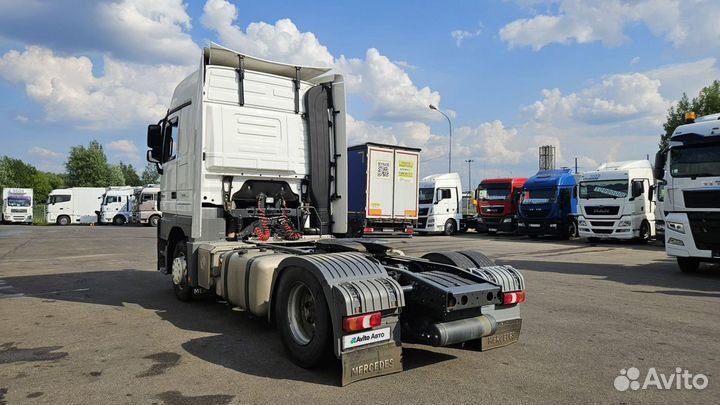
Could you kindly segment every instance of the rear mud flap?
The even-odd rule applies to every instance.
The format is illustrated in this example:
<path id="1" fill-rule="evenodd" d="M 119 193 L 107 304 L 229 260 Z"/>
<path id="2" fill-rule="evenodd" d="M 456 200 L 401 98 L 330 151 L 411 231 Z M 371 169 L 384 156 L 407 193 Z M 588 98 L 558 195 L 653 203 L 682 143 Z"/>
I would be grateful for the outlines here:
<path id="1" fill-rule="evenodd" d="M 370 378 L 399 372 L 403 370 L 402 357 L 402 348 L 400 342 L 392 342 L 384 345 L 371 347 L 341 354 L 342 372 L 342 376 L 341 385 L 344 386 L 352 383 Z"/>
<path id="2" fill-rule="evenodd" d="M 506 346 L 518 342 L 520 333 L 522 320 L 520 319 L 514 319 L 505 321 L 498 322 L 496 332 L 492 335 L 480 339 L 480 350 L 485 351 Z"/>

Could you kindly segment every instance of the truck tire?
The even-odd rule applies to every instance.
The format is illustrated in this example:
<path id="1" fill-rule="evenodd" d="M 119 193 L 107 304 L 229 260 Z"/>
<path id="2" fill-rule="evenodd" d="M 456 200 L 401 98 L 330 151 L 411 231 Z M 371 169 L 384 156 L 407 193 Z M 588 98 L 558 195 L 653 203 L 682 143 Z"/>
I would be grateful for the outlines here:
<path id="1" fill-rule="evenodd" d="M 491 259 L 482 253 L 477 251 L 469 250 L 463 251 L 457 252 L 469 258 L 474 263 L 477 268 L 492 266 L 496 266 L 497 265 L 494 260 Z"/>
<path id="2" fill-rule="evenodd" d="M 448 251 L 450 252 L 430 252 L 421 257 L 434 262 L 446 264 L 458 267 L 465 269 L 477 267 L 475 263 L 466 256 L 458 252 Z"/>
<path id="3" fill-rule="evenodd" d="M 174 293 L 177 299 L 184 302 L 191 301 L 193 290 L 189 283 L 187 271 L 187 246 L 185 240 L 181 240 L 175 243 L 172 255 L 171 270 Z"/>
<path id="4" fill-rule="evenodd" d="M 565 226 L 565 228 L 561 236 L 563 240 L 568 240 L 575 237 L 577 234 L 577 225 L 574 219 L 572 219 L 568 221 L 568 222 Z"/>
<path id="5" fill-rule="evenodd" d="M 443 232 L 444 235 L 448 236 L 454 234 L 457 228 L 454 220 L 452 219 L 448 219 L 444 225 Z"/>
<path id="6" fill-rule="evenodd" d="M 64 215 L 60 216 L 59 216 L 56 221 L 57 225 L 59 225 L 64 226 L 69 224 L 70 223 L 70 219 L 68 216 Z"/>
<path id="7" fill-rule="evenodd" d="M 651 236 L 651 232 L 649 223 L 647 221 L 643 221 L 641 224 L 639 231 L 639 235 L 637 239 L 638 244 L 639 243 L 648 243 L 650 240 Z"/>
<path id="8" fill-rule="evenodd" d="M 114 224 L 112 225 L 121 225 L 125 224 L 125 217 L 121 215 L 116 215 L 113 219 L 112 223 Z"/>
<path id="9" fill-rule="evenodd" d="M 160 216 L 156 215 L 152 215 L 148 220 L 148 226 L 155 227 L 156 227 L 159 225 L 160 221 Z"/>
<path id="10" fill-rule="evenodd" d="M 682 272 L 689 273 L 694 273 L 698 272 L 699 268 L 700 261 L 696 258 L 684 257 L 677 257 L 677 263 Z"/>
<path id="11" fill-rule="evenodd" d="M 292 361 L 300 367 L 308 368 L 316 366 L 330 357 L 332 345 L 333 329 L 328 307 L 321 284 L 310 272 L 297 267 L 290 267 L 282 273 L 279 283 L 274 306 L 275 312 L 275 320 L 284 346 Z"/>

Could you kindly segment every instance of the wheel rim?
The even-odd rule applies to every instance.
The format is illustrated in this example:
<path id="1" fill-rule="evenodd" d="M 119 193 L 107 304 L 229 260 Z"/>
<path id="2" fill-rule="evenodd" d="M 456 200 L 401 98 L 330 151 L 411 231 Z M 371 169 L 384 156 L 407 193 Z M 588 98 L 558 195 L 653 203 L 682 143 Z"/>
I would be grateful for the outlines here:
<path id="1" fill-rule="evenodd" d="M 184 253 L 180 253 L 174 259 L 172 265 L 172 271 L 173 283 L 177 286 L 183 288 L 185 284 L 186 275 L 187 267 L 187 262 Z"/>
<path id="2" fill-rule="evenodd" d="M 572 221 L 569 225 L 568 230 L 568 235 L 570 236 L 574 236 L 576 233 L 575 225 Z"/>
<path id="3" fill-rule="evenodd" d="M 641 227 L 641 235 L 640 235 L 642 240 L 648 240 L 649 238 L 649 226 L 645 223 L 643 223 Z"/>
<path id="4" fill-rule="evenodd" d="M 290 291 L 287 312 L 288 310 L 290 328 L 293 339 L 299 344 L 304 346 L 310 343 L 315 334 L 316 307 L 314 295 L 306 285 L 302 283 L 296 283 Z"/>
<path id="5" fill-rule="evenodd" d="M 157 226 L 158 222 L 159 222 L 157 217 L 153 217 L 151 220 L 151 225 L 153 226 Z"/>
<path id="6" fill-rule="evenodd" d="M 453 229 L 453 224 L 450 220 L 450 222 L 446 223 L 445 228 L 445 232 L 448 233 L 452 233 Z"/>

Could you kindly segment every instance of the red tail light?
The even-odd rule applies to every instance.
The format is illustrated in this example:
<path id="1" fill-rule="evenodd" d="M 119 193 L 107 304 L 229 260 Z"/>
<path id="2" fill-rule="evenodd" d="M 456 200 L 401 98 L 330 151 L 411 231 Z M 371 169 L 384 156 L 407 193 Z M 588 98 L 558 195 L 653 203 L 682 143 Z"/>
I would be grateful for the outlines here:
<path id="1" fill-rule="evenodd" d="M 525 296 L 525 291 L 516 291 L 512 292 L 507 292 L 503 293 L 503 305 L 516 304 L 525 302 L 526 294 Z"/>
<path id="2" fill-rule="evenodd" d="M 407 234 L 408 234 L 412 235 L 414 231 L 414 229 L 412 228 L 407 228 L 403 231 Z"/>
<path id="3" fill-rule="evenodd" d="M 355 316 L 343 318 L 343 328 L 345 332 L 350 332 L 359 331 L 375 327 L 380 326 L 382 318 L 381 312 L 376 312 Z"/>
<path id="4" fill-rule="evenodd" d="M 370 227 L 366 227 L 362 229 L 364 234 L 368 233 L 372 233 L 374 232 L 374 228 Z"/>

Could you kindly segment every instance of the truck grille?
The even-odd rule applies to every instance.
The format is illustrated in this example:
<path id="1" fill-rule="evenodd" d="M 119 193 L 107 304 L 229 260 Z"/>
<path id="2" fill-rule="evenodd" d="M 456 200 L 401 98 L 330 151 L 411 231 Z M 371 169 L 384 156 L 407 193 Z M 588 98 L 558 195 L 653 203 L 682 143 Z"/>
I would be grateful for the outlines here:
<path id="1" fill-rule="evenodd" d="M 421 229 L 426 227 L 427 218 L 418 218 L 417 223 L 417 228 Z"/>
<path id="2" fill-rule="evenodd" d="M 549 212 L 549 209 L 543 208 L 537 208 L 535 209 L 523 209 L 522 212 L 525 217 L 530 218 L 546 218 Z"/>
<path id="3" fill-rule="evenodd" d="M 617 215 L 619 211 L 619 206 L 588 206 L 584 208 L 587 215 Z"/>
<path id="4" fill-rule="evenodd" d="M 614 224 L 614 222 L 613 221 L 592 221 L 590 222 L 592 226 L 608 227 L 612 227 Z"/>
<path id="5" fill-rule="evenodd" d="M 683 193 L 685 204 L 687 208 L 720 208 L 720 190 L 694 190 L 692 191 L 684 191 Z"/>
<path id="6" fill-rule="evenodd" d="M 484 207 L 482 208 L 482 212 L 488 214 L 502 214 L 504 211 L 504 207 L 500 206 L 496 207 Z"/>
<path id="7" fill-rule="evenodd" d="M 711 250 L 716 251 L 720 250 L 720 213 L 687 213 L 690 224 L 691 230 L 696 247 L 701 250 Z"/>
<path id="8" fill-rule="evenodd" d="M 600 234 L 610 234 L 614 231 L 611 229 L 592 229 L 593 233 Z"/>
<path id="9" fill-rule="evenodd" d="M 418 216 L 427 216 L 428 214 L 429 208 L 421 208 L 420 207 Z"/>
<path id="10" fill-rule="evenodd" d="M 483 217 L 483 221 L 488 224 L 498 224 L 503 221 L 503 217 Z"/>
<path id="11" fill-rule="evenodd" d="M 10 209 L 11 213 L 24 213 L 27 211 L 24 209 Z"/>

